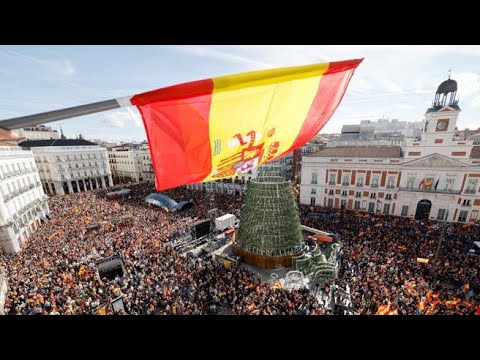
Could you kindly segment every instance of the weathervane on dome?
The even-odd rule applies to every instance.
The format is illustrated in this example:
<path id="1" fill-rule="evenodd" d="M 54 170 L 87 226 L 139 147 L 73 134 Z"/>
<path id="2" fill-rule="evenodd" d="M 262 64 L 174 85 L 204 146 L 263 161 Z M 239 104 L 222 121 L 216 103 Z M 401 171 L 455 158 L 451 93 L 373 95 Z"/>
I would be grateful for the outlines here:
<path id="1" fill-rule="evenodd" d="M 448 72 L 448 79 L 450 79 L 451 75 L 452 69 L 449 69 Z"/>

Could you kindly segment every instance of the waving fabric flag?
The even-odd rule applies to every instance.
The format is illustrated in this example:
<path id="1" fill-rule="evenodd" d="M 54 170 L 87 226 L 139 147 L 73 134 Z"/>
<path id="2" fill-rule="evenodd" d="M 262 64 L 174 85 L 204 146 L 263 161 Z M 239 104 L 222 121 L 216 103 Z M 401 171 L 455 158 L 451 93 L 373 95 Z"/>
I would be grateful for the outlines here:
<path id="1" fill-rule="evenodd" d="M 302 146 L 320 131 L 334 113 L 342 98 L 355 69 L 363 59 L 352 60 L 252 72 L 220 77 L 172 86 L 136 95 L 129 101 L 137 106 L 142 116 L 149 142 L 158 191 L 188 184 L 231 177 L 246 172 L 259 165 L 269 162 Z"/>

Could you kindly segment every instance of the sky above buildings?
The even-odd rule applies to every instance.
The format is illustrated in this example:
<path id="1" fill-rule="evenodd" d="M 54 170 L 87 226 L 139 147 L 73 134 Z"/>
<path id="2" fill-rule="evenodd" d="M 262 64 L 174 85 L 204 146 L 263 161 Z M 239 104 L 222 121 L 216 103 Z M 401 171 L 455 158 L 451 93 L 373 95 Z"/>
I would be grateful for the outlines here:
<path id="1" fill-rule="evenodd" d="M 343 100 L 333 117 L 323 129 L 322 133 L 340 132 L 343 124 L 355 124 L 364 119 L 376 120 L 382 117 L 404 121 L 421 121 L 427 108 L 431 105 L 437 86 L 448 77 L 448 70 L 452 69 L 451 77 L 458 82 L 459 105 L 462 110 L 458 123 L 458 128 L 480 128 L 480 46 L 426 46 L 420 45 L 402 46 L 376 45 L 334 46 L 330 45 L 254 46 L 181 45 L 177 46 L 0 46 L 0 119 L 10 118 L 125 96 L 183 82 L 246 71 L 364 57 L 364 61 L 357 69 Z M 58 130 L 61 124 L 67 138 L 80 133 L 87 139 L 101 139 L 109 141 L 127 141 L 142 140 L 146 138 L 142 122 L 136 108 L 120 109 L 48 124 Z"/>

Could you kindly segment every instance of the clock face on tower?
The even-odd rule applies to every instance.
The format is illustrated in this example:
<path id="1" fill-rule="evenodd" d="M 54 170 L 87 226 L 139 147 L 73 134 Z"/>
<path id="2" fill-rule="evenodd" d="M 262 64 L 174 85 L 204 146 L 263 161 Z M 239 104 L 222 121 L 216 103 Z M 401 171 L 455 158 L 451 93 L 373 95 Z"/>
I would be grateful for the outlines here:
<path id="1" fill-rule="evenodd" d="M 446 131 L 448 127 L 448 120 L 438 120 L 436 128 L 437 131 Z"/>

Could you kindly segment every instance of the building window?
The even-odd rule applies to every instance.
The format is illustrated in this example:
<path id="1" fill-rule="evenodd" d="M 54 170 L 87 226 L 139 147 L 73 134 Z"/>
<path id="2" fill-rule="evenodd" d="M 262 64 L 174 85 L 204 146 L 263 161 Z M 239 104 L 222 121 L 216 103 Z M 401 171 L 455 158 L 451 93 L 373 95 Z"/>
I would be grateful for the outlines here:
<path id="1" fill-rule="evenodd" d="M 476 179 L 469 179 L 469 181 L 466 188 L 465 193 L 468 194 L 474 194 L 476 193 L 476 189 L 478 182 L 478 180 Z"/>
<path id="2" fill-rule="evenodd" d="M 345 196 L 344 197 L 348 196 L 348 191 L 347 190 L 343 190 L 341 196 Z"/>
<path id="3" fill-rule="evenodd" d="M 387 200 L 391 200 L 392 198 L 392 194 L 386 194 L 385 199 Z"/>
<path id="4" fill-rule="evenodd" d="M 437 220 L 441 221 L 446 220 L 445 217 L 446 213 L 446 209 L 439 209 L 438 212 L 437 216 Z"/>
<path id="5" fill-rule="evenodd" d="M 331 173 L 329 176 L 329 185 L 335 185 L 336 183 L 336 175 L 335 173 Z"/>
<path id="6" fill-rule="evenodd" d="M 385 215 L 389 215 L 390 205 L 391 204 L 384 204 L 384 211 L 383 211 Z"/>
<path id="7" fill-rule="evenodd" d="M 311 205 L 315 205 L 316 199 L 315 197 L 311 197 Z"/>
<path id="8" fill-rule="evenodd" d="M 376 193 L 371 193 L 370 196 L 371 199 L 375 199 L 376 197 Z"/>
<path id="9" fill-rule="evenodd" d="M 389 189 L 393 189 L 394 187 L 395 177 L 393 176 L 389 176 L 387 182 L 387 188 Z"/>
<path id="10" fill-rule="evenodd" d="M 347 200 L 341 200 L 341 206 L 342 208 L 346 208 L 347 202 Z"/>
<path id="11" fill-rule="evenodd" d="M 379 186 L 379 177 L 378 175 L 374 175 L 372 176 L 371 187 L 374 188 L 378 188 Z"/>
<path id="12" fill-rule="evenodd" d="M 356 210 L 360 209 L 360 201 L 355 201 L 354 204 L 354 209 Z"/>
<path id="13" fill-rule="evenodd" d="M 463 206 L 471 206 L 471 200 L 464 199 L 462 205 Z"/>
<path id="14" fill-rule="evenodd" d="M 330 189 L 328 195 L 334 195 L 334 190 L 332 189 Z"/>
<path id="15" fill-rule="evenodd" d="M 357 182 L 356 186 L 359 187 L 363 187 L 364 185 L 364 179 L 363 177 L 359 177 L 357 180 Z"/>
<path id="16" fill-rule="evenodd" d="M 311 189 L 311 194 L 314 195 L 316 194 L 316 189 L 314 188 Z"/>
<path id="17" fill-rule="evenodd" d="M 470 220 L 477 220 L 478 216 L 478 210 L 473 210 L 471 214 Z"/>
<path id="18" fill-rule="evenodd" d="M 316 172 L 312 172 L 311 177 L 311 184 L 317 184 L 317 178 L 318 174 Z"/>
<path id="19" fill-rule="evenodd" d="M 468 211 L 460 211 L 458 218 L 458 221 L 461 222 L 466 222 L 467 217 L 468 215 Z"/>
<path id="20" fill-rule="evenodd" d="M 455 179 L 453 178 L 447 178 L 445 182 L 444 191 L 451 191 L 453 188 L 454 183 Z"/>
<path id="21" fill-rule="evenodd" d="M 333 206 L 333 200 L 334 199 L 330 198 L 329 197 L 327 206 L 330 208 L 334 207 Z"/>
<path id="22" fill-rule="evenodd" d="M 409 207 L 405 205 L 403 206 L 402 207 L 401 216 L 405 217 L 408 216 L 408 209 Z"/>
<path id="23" fill-rule="evenodd" d="M 375 204 L 374 202 L 370 202 L 369 204 L 368 202 L 368 212 L 373 213 L 375 209 Z"/>
<path id="24" fill-rule="evenodd" d="M 408 177 L 406 187 L 409 189 L 413 189 L 415 180 L 415 177 Z"/>
<path id="25" fill-rule="evenodd" d="M 355 198 L 356 197 L 361 197 L 361 192 L 356 192 Z"/>
<path id="26" fill-rule="evenodd" d="M 350 182 L 350 174 L 345 174 L 343 177 L 342 185 L 345 186 L 349 186 Z"/>

